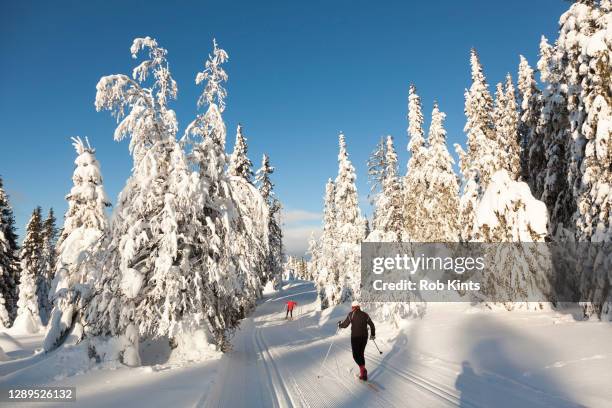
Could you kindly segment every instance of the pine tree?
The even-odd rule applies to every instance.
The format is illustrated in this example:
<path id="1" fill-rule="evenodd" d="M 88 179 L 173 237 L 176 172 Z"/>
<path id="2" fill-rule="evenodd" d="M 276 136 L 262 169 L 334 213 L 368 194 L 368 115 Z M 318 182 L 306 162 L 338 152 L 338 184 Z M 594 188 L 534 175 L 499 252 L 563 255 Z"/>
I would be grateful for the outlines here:
<path id="1" fill-rule="evenodd" d="M 454 162 L 448 151 L 446 143 L 446 131 L 444 127 L 445 114 L 439 110 L 438 104 L 434 103 L 428 137 L 428 159 L 424 169 L 427 179 L 427 188 L 424 201 L 424 207 L 427 212 L 427 223 L 424 227 L 423 242 L 456 242 L 459 238 L 459 210 L 458 181 L 453 168 Z"/>
<path id="2" fill-rule="evenodd" d="M 98 277 L 96 268 L 90 268 L 90 259 L 93 253 L 104 250 L 101 244 L 109 226 L 105 209 L 111 205 L 105 193 L 99 164 L 95 156 L 95 151 L 86 139 L 77 138 L 72 138 L 77 155 L 75 162 L 76 166 L 72 176 L 73 186 L 67 195 L 68 209 L 64 218 L 64 224 L 57 245 L 57 261 L 55 265 L 55 273 L 49 297 L 53 305 L 53 310 L 50 316 L 49 325 L 44 343 L 45 350 L 49 351 L 60 345 L 72 329 L 79 338 L 83 333 L 85 304 L 90 301 L 91 292 Z"/>
<path id="3" fill-rule="evenodd" d="M 543 199 L 547 203 L 557 240 L 560 236 L 571 235 L 579 242 L 610 242 L 612 234 L 610 224 L 612 201 L 609 194 L 612 181 L 612 162 L 610 150 L 612 110 L 611 106 L 609 57 L 611 49 L 607 37 L 610 30 L 610 16 L 612 5 L 609 0 L 593 1 L 582 0 L 575 3 L 560 18 L 559 37 L 552 47 L 543 38 L 540 63 L 543 81 L 548 82 L 543 97 L 543 124 L 547 162 Z M 603 273 L 593 273 L 591 263 L 600 261 L 588 254 L 584 254 L 588 258 L 580 263 L 580 298 L 588 301 L 584 303 L 585 315 L 593 314 L 609 318 L 612 314 L 612 296 L 609 290 L 609 283 L 612 279 L 612 268 L 607 265 L 597 270 Z"/>
<path id="4" fill-rule="evenodd" d="M 268 247 L 269 251 L 266 264 L 269 275 L 268 279 L 274 281 L 274 287 L 278 289 L 281 285 L 281 281 L 283 253 L 282 230 L 280 225 L 281 213 L 281 207 L 280 202 L 275 195 L 273 190 L 274 186 L 270 177 L 275 169 L 270 164 L 269 158 L 265 153 L 262 158 L 262 163 L 261 167 L 257 172 L 257 182 L 260 193 L 268 207 L 268 229 L 267 233 L 268 237 Z"/>
<path id="5" fill-rule="evenodd" d="M 386 167 L 384 170 L 383 185 L 383 189 L 376 203 L 376 209 L 374 221 L 374 230 L 378 232 L 377 240 L 388 242 L 401 242 L 405 229 L 403 205 L 403 192 L 398 173 L 398 163 L 397 154 L 394 147 L 392 136 L 387 136 L 385 146 Z"/>
<path id="6" fill-rule="evenodd" d="M 493 111 L 493 119 L 496 135 L 495 159 L 493 163 L 492 171 L 496 171 L 504 169 L 515 179 L 520 178 L 520 147 L 518 141 L 518 114 L 514 89 L 511 76 L 508 73 L 505 85 L 501 83 L 496 84 L 495 105 Z"/>
<path id="7" fill-rule="evenodd" d="M 470 58 L 471 68 L 472 84 L 466 95 L 465 112 L 467 120 L 464 130 L 467 135 L 468 157 L 479 174 L 480 182 L 484 188 L 487 185 L 491 175 L 496 170 L 496 138 L 494 126 L 492 118 L 493 106 L 493 102 L 476 49 L 472 49 Z"/>
<path id="8" fill-rule="evenodd" d="M 335 196 L 336 220 L 341 242 L 352 243 L 359 243 L 363 240 L 365 232 L 365 220 L 361 217 L 361 213 L 359 207 L 357 190 L 355 184 L 356 176 L 354 167 L 350 161 L 346 147 L 345 136 L 340 132 L 339 137 L 338 174 L 335 181 Z"/>
<path id="9" fill-rule="evenodd" d="M 42 231 L 41 208 L 37 207 L 33 212 L 31 217 L 26 227 L 26 233 L 21 250 L 21 270 L 19 288 L 18 310 L 14 325 L 18 330 L 30 333 L 34 333 L 39 331 L 42 325 L 39 312 L 39 302 L 37 296 L 37 278 L 40 274 L 42 261 L 42 242 L 41 237 Z"/>
<path id="10" fill-rule="evenodd" d="M 42 225 L 42 234 L 41 232 L 42 248 L 41 258 L 42 260 L 41 271 L 37 281 L 37 293 L 39 304 L 39 308 L 42 324 L 46 326 L 50 315 L 52 306 L 49 300 L 49 290 L 54 276 L 56 256 L 56 244 L 58 232 L 56 226 L 56 220 L 53 209 L 50 208 L 47 216 Z"/>
<path id="11" fill-rule="evenodd" d="M 320 241 L 320 250 L 317 265 L 317 270 L 316 281 L 318 290 L 319 306 L 321 310 L 325 309 L 330 306 L 339 303 L 339 295 L 337 291 L 339 283 L 338 269 L 335 261 L 337 252 L 338 242 L 337 221 L 335 199 L 335 183 L 330 179 L 328 179 L 325 192 L 324 201 L 323 229 Z"/>
<path id="12" fill-rule="evenodd" d="M 368 181 L 370 185 L 370 190 L 368 196 L 371 205 L 374 205 L 383 189 L 383 183 L 387 166 L 386 159 L 386 153 L 385 138 L 381 137 L 375 148 L 370 155 L 367 162 L 368 170 Z M 375 229 L 376 227 L 376 212 L 374 212 L 373 219 Z"/>
<path id="13" fill-rule="evenodd" d="M 308 243 L 307 256 L 310 257 L 307 263 L 307 271 L 308 269 L 309 280 L 316 280 L 318 276 L 319 272 L 319 265 L 321 261 L 321 246 L 319 241 L 315 237 L 314 232 L 311 232 Z"/>
<path id="14" fill-rule="evenodd" d="M 413 242 L 422 242 L 423 238 L 422 233 L 426 219 L 426 211 L 423 205 L 423 199 L 427 190 L 426 179 L 426 175 L 423 170 L 427 160 L 427 147 L 425 143 L 423 127 L 423 117 L 420 97 L 417 95 L 415 86 L 411 85 L 409 90 L 408 117 L 409 124 L 408 131 L 410 139 L 408 146 L 410 154 L 407 173 L 404 179 L 404 195 L 406 237 Z"/>
<path id="15" fill-rule="evenodd" d="M 504 109 L 503 130 L 501 134 L 504 142 L 506 157 L 503 168 L 505 168 L 514 180 L 519 180 L 521 170 L 520 165 L 520 142 L 518 130 L 519 116 L 516 97 L 515 90 L 511 75 L 508 72 L 504 88 L 505 96 L 504 94 L 505 105 Z M 498 132 L 498 138 L 501 136 Z"/>
<path id="16" fill-rule="evenodd" d="M 131 153 L 134 161 L 133 172 L 119 196 L 113 220 L 109 248 L 111 254 L 107 257 L 103 270 L 108 277 L 103 278 L 109 293 L 117 292 L 114 297 L 121 296 L 121 302 L 101 302 L 107 307 L 92 316 L 90 329 L 99 334 L 123 334 L 133 340 L 138 341 L 137 333 L 144 337 L 172 336 L 202 322 L 202 283 L 191 264 L 194 235 L 198 227 L 192 215 L 198 205 L 191 197 L 199 195 L 197 177 L 189 170 L 184 153 L 176 139 L 177 125 L 175 112 L 168 107 L 168 102 L 177 96 L 177 86 L 168 68 L 167 51 L 152 38 L 136 38 L 131 48 L 132 57 L 136 58 L 141 50 L 146 51 L 148 58 L 133 70 L 133 79 L 125 75 L 112 75 L 101 78 L 97 86 L 96 110 L 109 110 L 120 121 L 114 136 L 117 142 L 129 136 Z M 138 344 L 132 342 L 125 347 L 124 356 L 134 358 L 126 364 L 138 364 Z"/>
<path id="17" fill-rule="evenodd" d="M 234 150 L 230 158 L 228 170 L 230 186 L 230 195 L 239 213 L 235 223 L 234 248 L 234 257 L 237 267 L 242 268 L 246 281 L 246 298 L 254 299 L 260 297 L 264 286 L 274 273 L 269 267 L 268 261 L 269 249 L 268 235 L 269 223 L 269 213 L 268 204 L 265 199 L 254 186 L 252 180 L 253 175 L 252 164 L 247 155 L 248 151 L 247 141 L 242 132 L 242 126 L 238 124 Z M 255 304 L 244 305 L 249 308 Z"/>
<path id="18" fill-rule="evenodd" d="M 227 337 L 228 331 L 235 327 L 248 310 L 254 306 L 259 284 L 257 278 L 258 272 L 251 267 L 257 260 L 245 257 L 252 240 L 247 232 L 239 208 L 241 200 L 233 195 L 226 171 L 227 157 L 225 152 L 226 128 L 222 115 L 225 108 L 226 91 L 223 84 L 229 79 L 222 65 L 228 60 L 228 54 L 213 41 L 213 51 L 205 63 L 205 69 L 196 75 L 196 84 L 206 83 L 198 102 L 198 108 L 206 106 L 206 113 L 197 115 L 194 121 L 188 125 L 182 140 L 186 144 L 192 146 L 190 161 L 199 169 L 199 185 L 204 194 L 203 201 L 199 206 L 204 209 L 198 215 L 202 226 L 197 235 L 197 253 L 200 254 L 203 280 L 208 286 L 208 294 L 203 298 L 210 329 L 218 346 L 225 350 L 229 345 Z"/>
<path id="19" fill-rule="evenodd" d="M 235 143 L 233 152 L 231 156 L 228 171 L 230 175 L 244 178 L 247 182 L 251 182 L 253 174 L 252 167 L 252 163 L 248 157 L 248 151 L 247 140 L 242 131 L 242 126 L 238 124 Z"/>
<path id="20" fill-rule="evenodd" d="M 461 191 L 460 208 L 460 218 L 462 227 L 461 238 L 466 241 L 471 240 L 471 231 L 473 230 L 475 205 L 487 184 L 492 174 L 498 166 L 497 140 L 492 119 L 493 101 L 476 50 L 472 48 L 470 57 L 472 85 L 465 93 L 465 112 L 467 120 L 464 130 L 467 135 L 467 151 L 463 151 L 458 144 L 454 146 L 460 158 L 460 168 L 463 178 Z"/>
<path id="21" fill-rule="evenodd" d="M 340 132 L 339 137 L 338 174 L 335 181 L 335 191 L 334 200 L 336 221 L 335 226 L 336 235 L 339 245 L 336 259 L 344 261 L 344 265 L 338 271 L 338 288 L 339 297 L 336 302 L 342 303 L 360 297 L 360 244 L 366 236 L 367 230 L 366 220 L 361 215 L 355 182 L 356 178 L 355 170 L 349 159 L 344 135 Z"/>
<path id="22" fill-rule="evenodd" d="M 534 76 L 534 72 L 525 58 L 521 54 L 518 73 L 518 85 L 520 105 L 519 122 L 518 127 L 521 152 L 521 178 L 528 183 L 534 196 L 539 199 L 542 195 L 543 183 L 543 171 L 545 167 L 545 161 L 543 140 L 542 136 L 538 131 L 538 122 L 541 110 L 541 93 L 536 83 Z"/>
<path id="23" fill-rule="evenodd" d="M 551 235 L 564 234 L 564 230 L 568 229 L 573 232 L 570 224 L 572 215 L 575 210 L 575 204 L 568 182 L 568 142 L 569 114 L 567 102 L 566 88 L 562 82 L 562 69 L 557 66 L 553 57 L 554 49 L 543 36 L 540 43 L 540 58 L 538 65 L 542 82 L 546 83 L 542 96 L 543 104 L 537 132 L 542 134 L 545 158 L 546 162 L 544 172 L 542 176 L 543 182 L 541 199 L 547 206 L 550 218 Z"/>
<path id="24" fill-rule="evenodd" d="M 17 285 L 19 278 L 19 264 L 17 238 L 15 231 L 13 211 L 7 195 L 4 190 L 2 178 L 0 176 L 0 324 L 9 328 L 16 315 L 17 309 Z"/>

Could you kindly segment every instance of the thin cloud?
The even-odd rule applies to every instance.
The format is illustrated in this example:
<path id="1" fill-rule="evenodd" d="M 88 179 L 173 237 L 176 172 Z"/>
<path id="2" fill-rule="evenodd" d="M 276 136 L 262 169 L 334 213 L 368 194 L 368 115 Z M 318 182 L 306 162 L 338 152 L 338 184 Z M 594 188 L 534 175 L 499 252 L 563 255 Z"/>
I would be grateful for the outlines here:
<path id="1" fill-rule="evenodd" d="M 283 241 L 286 254 L 294 256 L 304 256 L 308 248 L 308 244 L 311 234 L 313 234 L 317 240 L 320 236 L 323 229 L 319 226 L 294 226 L 292 227 L 287 227 L 283 228 Z"/>
<path id="2" fill-rule="evenodd" d="M 305 210 L 295 209 L 293 210 L 288 210 L 281 212 L 282 222 L 286 224 L 297 224 L 306 222 L 319 221 L 322 219 L 322 214 Z"/>

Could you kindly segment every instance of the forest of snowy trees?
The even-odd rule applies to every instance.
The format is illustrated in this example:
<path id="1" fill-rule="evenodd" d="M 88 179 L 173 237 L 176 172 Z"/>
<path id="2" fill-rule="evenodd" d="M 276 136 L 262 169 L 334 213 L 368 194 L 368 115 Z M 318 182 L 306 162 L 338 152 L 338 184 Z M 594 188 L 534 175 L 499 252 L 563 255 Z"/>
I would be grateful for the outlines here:
<path id="1" fill-rule="evenodd" d="M 204 330 L 209 342 L 221 350 L 229 348 L 229 334 L 253 308 L 265 285 L 279 287 L 284 260 L 280 222 L 281 205 L 273 190 L 271 159 L 265 154 L 260 169 L 254 172 L 243 127 L 238 125 L 234 150 L 231 155 L 226 153 L 226 127 L 222 116 L 225 106 L 227 75 L 223 68 L 229 55 L 214 42 L 212 51 L 194 82 L 204 87 L 196 106 L 201 110 L 180 136 L 176 115 L 169 105 L 177 96 L 177 85 L 170 72 L 165 50 L 151 37 L 135 39 L 131 48 L 132 58 L 142 57 L 131 76 L 120 74 L 105 76 L 98 82 L 95 104 L 97 111 L 108 110 L 117 121 L 114 140 L 129 139 L 129 151 L 133 160 L 132 172 L 118 198 L 109 219 L 107 208 L 112 206 L 104 190 L 101 169 L 88 139 L 72 138 L 76 154 L 73 186 L 66 196 L 68 208 L 59 234 L 53 210 L 44 219 L 40 206 L 32 213 L 22 244 L 18 246 L 12 210 L 0 180 L 0 324 L 31 333 L 38 332 L 46 326 L 45 351 L 53 350 L 70 336 L 75 341 L 87 340 L 90 355 L 98 360 L 118 359 L 129 365 L 139 365 L 138 344 L 145 339 L 166 338 L 174 345 L 177 336 Z"/>
<path id="2" fill-rule="evenodd" d="M 280 202 L 274 191 L 272 160 L 265 153 L 257 171 L 248 155 L 248 129 L 238 124 L 232 153 L 226 150 L 227 129 L 224 120 L 228 55 L 216 42 L 194 84 L 202 87 L 195 117 L 182 131 L 171 105 L 179 90 L 169 68 L 166 50 L 150 37 L 134 39 L 130 56 L 141 61 L 131 73 L 103 76 L 96 86 L 95 106 L 98 111 L 108 111 L 117 122 L 114 141 L 128 140 L 133 170 L 113 206 L 104 189 L 101 167 L 89 139 L 72 138 L 76 159 L 62 227 L 52 209 L 34 208 L 19 244 L 12 207 L 0 178 L 0 328 L 13 327 L 28 334 L 45 330 L 44 350 L 51 351 L 68 339 L 87 341 L 90 357 L 100 360 L 118 359 L 129 365 L 139 365 L 139 345 L 143 340 L 165 338 L 174 346 L 178 337 L 204 331 L 210 344 L 227 351 L 233 329 L 252 311 L 266 286 L 278 289 L 284 277 L 314 280 L 322 309 L 361 298 L 361 242 L 605 243 L 561 281 L 551 281 L 538 253 L 526 253 L 519 247 L 511 254 L 534 260 L 517 273 L 519 291 L 536 292 L 552 302 L 560 289 L 581 298 L 584 315 L 612 320 L 612 257 L 610 253 L 612 208 L 612 0 L 578 0 L 561 16 L 558 38 L 553 42 L 541 37 L 539 61 L 534 65 L 518 55 L 518 72 L 489 87 L 477 50 L 470 51 L 471 84 L 465 91 L 465 146 L 454 145 L 458 162 L 448 150 L 444 108 L 435 101 L 428 121 L 415 84 L 408 88 L 407 168 L 403 171 L 398 160 L 398 138 L 381 137 L 367 163 L 373 214 L 368 220 L 360 208 L 354 167 L 347 147 L 351 135 L 338 134 L 337 174 L 325 184 L 322 235 L 309 238 L 307 258 L 284 258 Z M 422 300 L 372 305 L 382 318 L 396 320 L 423 312 Z M 509 290 L 507 272 L 497 271 L 484 279 L 490 291 Z"/>
<path id="3" fill-rule="evenodd" d="M 612 1 L 578 0 L 561 16 L 559 34 L 554 44 L 542 37 L 538 66 L 540 85 L 536 82 L 535 71 L 524 57 L 520 55 L 516 87 L 511 73 L 496 85 L 492 95 L 476 50 L 470 52 L 471 86 L 465 91 L 466 147 L 455 145 L 461 177 L 454 173 L 454 161 L 447 148 L 444 124 L 445 115 L 435 102 L 427 137 L 423 125 L 425 121 L 416 87 L 411 84 L 408 94 L 408 166 L 404 176 L 400 175 L 393 136 L 381 138 L 368 161 L 373 215 L 368 225 L 358 208 L 354 169 L 348 157 L 345 135 L 340 135 L 338 177 L 327 182 L 324 200 L 323 232 L 319 240 L 311 239 L 309 246 L 310 260 L 308 270 L 317 282 L 321 309 L 360 297 L 359 243 L 366 241 L 383 242 L 551 242 L 604 243 L 598 255 L 585 259 L 601 263 L 599 268 L 580 263 L 574 275 L 562 281 L 564 291 L 572 291 L 581 299 L 585 316 L 612 318 L 612 258 L 610 252 L 612 210 L 612 82 L 610 64 L 612 56 Z M 521 271 L 516 290 L 537 290 L 547 299 L 554 300 L 554 290 L 540 269 L 533 265 Z M 383 313 L 383 317 L 402 317 L 410 313 L 410 305 L 396 305 L 394 313 Z M 507 276 L 494 276 L 487 280 L 496 288 L 507 287 Z"/>

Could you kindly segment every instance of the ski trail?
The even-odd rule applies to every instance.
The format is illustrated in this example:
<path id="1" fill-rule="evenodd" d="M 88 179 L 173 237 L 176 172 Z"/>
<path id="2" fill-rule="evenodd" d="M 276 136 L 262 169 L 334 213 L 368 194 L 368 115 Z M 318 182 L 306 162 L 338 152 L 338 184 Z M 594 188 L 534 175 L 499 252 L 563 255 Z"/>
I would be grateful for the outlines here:
<path id="1" fill-rule="evenodd" d="M 265 365 L 260 359 L 260 351 L 257 347 L 254 337 L 254 324 L 250 318 L 243 321 L 239 330 L 233 341 L 233 349 L 221 358 L 219 373 L 202 406 L 208 408 L 234 406 L 238 407 L 243 406 L 280 407 L 284 406 L 277 401 L 275 392 Z"/>
<path id="2" fill-rule="evenodd" d="M 338 344 L 334 344 L 327 365 L 321 370 L 320 362 L 334 337 L 320 331 L 316 339 L 305 330 L 309 326 L 317 326 L 318 316 L 314 313 L 316 301 L 316 290 L 307 290 L 312 284 L 301 283 L 290 287 L 260 303 L 252 316 L 244 320 L 236 336 L 232 341 L 234 348 L 221 359 L 219 373 L 210 391 L 197 406 L 212 407 L 230 406 L 235 407 L 272 407 L 339 408 L 349 406 L 363 406 L 385 408 L 405 406 L 396 399 L 385 396 L 383 392 L 376 392 L 360 383 L 345 369 L 353 365 L 350 352 L 346 353 Z M 292 320 L 284 320 L 284 301 L 290 298 L 297 301 L 302 309 L 301 313 Z"/>
<path id="3" fill-rule="evenodd" d="M 272 356 L 269 351 L 268 348 L 262 340 L 260 330 L 256 328 L 254 330 L 254 340 L 256 344 L 263 362 L 265 366 L 266 376 L 269 380 L 274 392 L 278 406 L 282 408 L 287 407 L 297 406 L 294 402 L 285 385 Z"/>
<path id="4" fill-rule="evenodd" d="M 302 282 L 269 297 L 261 302 L 251 317 L 245 319 L 232 342 L 234 348 L 220 360 L 219 374 L 203 403 L 196 406 L 213 407 L 270 407 L 341 408 L 349 406 L 379 407 L 384 408 L 402 407 L 412 404 L 422 407 L 451 407 L 478 408 L 479 405 L 461 396 L 454 387 L 456 375 L 455 369 L 447 364 L 442 366 L 424 366 L 415 360 L 415 367 L 401 367 L 371 351 L 365 351 L 369 370 L 376 382 L 376 390 L 359 382 L 346 368 L 353 367 L 348 330 L 334 336 L 335 316 L 328 316 L 324 326 L 320 325 L 321 314 L 315 311 L 316 293 Z M 290 299 L 297 301 L 303 311 L 292 320 L 285 320 L 284 302 Z M 505 392 L 514 392 L 521 387 L 498 382 L 494 384 L 480 384 L 484 387 L 496 387 Z M 533 397 L 524 400 L 534 406 L 550 406 L 551 398 L 543 396 L 541 400 Z M 321 368 L 321 362 L 331 343 L 333 343 L 326 365 Z"/>
<path id="5" fill-rule="evenodd" d="M 385 407 L 394 406 L 405 406 L 405 403 L 401 403 L 404 399 L 407 391 L 406 384 L 412 387 L 416 386 L 418 388 L 409 392 L 413 395 L 417 394 L 421 397 L 418 399 L 420 406 L 448 406 L 455 407 L 460 406 L 468 408 L 473 408 L 473 406 L 467 405 L 456 396 L 446 391 L 440 386 L 431 385 L 427 386 L 413 378 L 403 375 L 399 377 L 405 381 L 398 388 L 396 385 L 395 390 L 400 392 L 396 394 L 394 399 L 387 398 L 382 396 L 382 392 L 377 393 L 379 401 L 383 403 L 381 406 Z M 369 370 L 371 373 L 375 367 L 387 369 L 389 366 L 379 359 L 373 358 L 366 353 L 368 362 L 370 362 L 370 366 Z M 350 356 L 351 352 L 350 346 L 346 346 L 343 342 L 348 342 L 348 337 L 345 339 L 337 339 L 333 346 L 343 350 L 344 354 Z M 342 379 L 337 375 L 333 375 L 333 369 L 328 367 L 327 371 L 335 377 L 337 381 L 341 381 L 346 386 L 350 386 L 352 383 Z M 372 367 L 371 365 L 371 360 L 375 360 L 379 365 Z M 350 377 L 354 377 L 354 373 L 349 373 Z M 394 377 L 396 382 L 398 377 Z M 393 373 L 397 370 L 391 370 Z"/>

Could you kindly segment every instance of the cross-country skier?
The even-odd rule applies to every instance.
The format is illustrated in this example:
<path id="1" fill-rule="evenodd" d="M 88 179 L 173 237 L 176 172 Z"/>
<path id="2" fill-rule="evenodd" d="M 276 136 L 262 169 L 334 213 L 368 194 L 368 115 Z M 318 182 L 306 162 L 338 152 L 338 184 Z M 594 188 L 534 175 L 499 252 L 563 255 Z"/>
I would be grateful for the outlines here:
<path id="1" fill-rule="evenodd" d="M 293 301 L 294 300 L 290 300 L 287 302 L 286 313 L 286 319 L 290 316 L 292 320 L 293 318 L 293 314 L 292 316 L 293 309 L 297 306 L 297 302 Z"/>
<path id="2" fill-rule="evenodd" d="M 368 339 L 368 335 L 367 326 L 370 326 L 370 339 L 375 340 L 375 326 L 369 315 L 360 309 L 360 305 L 358 301 L 352 301 L 352 309 L 344 321 L 338 321 L 338 328 L 345 328 L 351 325 L 351 343 L 353 358 L 360 369 L 359 379 L 367 381 L 367 371 L 365 367 L 365 359 L 364 355 L 365 349 Z"/>

